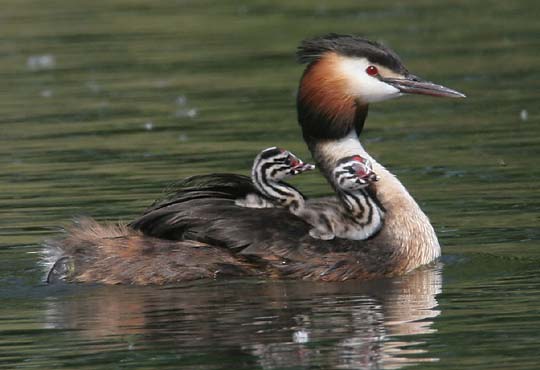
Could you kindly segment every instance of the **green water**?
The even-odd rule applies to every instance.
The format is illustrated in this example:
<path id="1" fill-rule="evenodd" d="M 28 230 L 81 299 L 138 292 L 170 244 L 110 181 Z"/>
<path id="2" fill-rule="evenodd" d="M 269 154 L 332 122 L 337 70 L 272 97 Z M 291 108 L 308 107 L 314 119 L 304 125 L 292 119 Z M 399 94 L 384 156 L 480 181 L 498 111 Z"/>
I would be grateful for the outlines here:
<path id="1" fill-rule="evenodd" d="M 400 368 L 408 364 L 427 369 L 536 369 L 540 360 L 540 190 L 540 131 L 538 102 L 540 98 L 540 7 L 538 1 L 410 1 L 399 4 L 388 1 L 136 1 L 3 0 L 0 15 L 0 368 L 42 368 L 327 369 Z M 338 284 L 249 280 L 198 282 L 175 287 L 48 286 L 43 284 L 37 253 L 40 241 L 57 236 L 59 227 L 78 215 L 90 215 L 101 221 L 128 221 L 140 213 L 170 182 L 192 174 L 219 171 L 247 173 L 253 157 L 263 147 L 279 145 L 309 159 L 295 122 L 294 92 L 303 66 L 295 64 L 293 52 L 300 39 L 332 31 L 363 34 L 393 46 L 413 73 L 467 93 L 468 99 L 460 101 L 411 96 L 372 106 L 363 139 L 369 151 L 399 177 L 430 216 L 443 246 L 443 262 L 399 279 L 369 283 L 350 282 Z M 313 196 L 329 190 L 317 173 L 297 178 L 294 183 Z"/>

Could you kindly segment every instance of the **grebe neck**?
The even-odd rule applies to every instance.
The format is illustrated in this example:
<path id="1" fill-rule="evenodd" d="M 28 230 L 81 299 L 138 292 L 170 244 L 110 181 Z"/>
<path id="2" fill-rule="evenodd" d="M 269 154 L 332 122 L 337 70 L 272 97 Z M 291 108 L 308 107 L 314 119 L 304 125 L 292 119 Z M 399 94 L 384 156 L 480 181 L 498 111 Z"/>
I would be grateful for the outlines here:
<path id="1" fill-rule="evenodd" d="M 401 260 L 404 272 L 409 271 L 421 265 L 429 263 L 440 256 L 440 247 L 434 230 L 430 223 L 428 218 L 420 208 L 408 191 L 394 175 L 374 159 L 364 148 L 360 142 L 355 130 L 351 130 L 347 135 L 340 139 L 332 140 L 331 139 L 314 141 L 307 143 L 318 166 L 334 188 L 336 188 L 332 178 L 332 170 L 341 157 L 359 155 L 371 161 L 375 173 L 379 176 L 380 180 L 371 184 L 369 188 L 385 211 L 385 224 L 376 238 L 394 246 L 394 256 Z"/>
<path id="2" fill-rule="evenodd" d="M 305 200 L 303 194 L 294 187 L 282 181 L 274 181 L 265 177 L 266 176 L 253 170 L 252 175 L 253 182 L 258 191 L 273 202 L 283 207 L 294 209 L 304 208 Z"/>
<path id="3" fill-rule="evenodd" d="M 374 162 L 372 157 L 365 151 L 359 140 L 356 129 L 352 129 L 345 135 L 338 139 L 324 139 L 307 141 L 308 147 L 318 167 L 323 174 L 334 189 L 338 189 L 334 183 L 334 177 L 332 176 L 332 172 L 338 162 L 341 158 L 355 155 L 359 155 Z"/>

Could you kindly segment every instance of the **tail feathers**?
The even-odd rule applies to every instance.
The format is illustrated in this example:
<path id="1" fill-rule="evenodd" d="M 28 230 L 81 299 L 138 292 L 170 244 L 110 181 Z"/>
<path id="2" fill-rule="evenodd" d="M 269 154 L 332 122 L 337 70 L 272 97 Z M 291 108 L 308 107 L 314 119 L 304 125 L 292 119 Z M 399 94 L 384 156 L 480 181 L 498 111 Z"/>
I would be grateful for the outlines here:
<path id="1" fill-rule="evenodd" d="M 198 175 L 186 178 L 172 185 L 166 190 L 167 194 L 162 198 L 153 203 L 146 211 L 145 213 L 169 206 L 175 204 L 181 203 L 196 199 L 207 198 L 230 199 L 236 199 L 245 197 L 248 193 L 252 193 L 256 192 L 251 180 L 249 177 L 241 175 L 222 173 L 224 174 L 214 174 Z"/>
<path id="2" fill-rule="evenodd" d="M 141 231 L 145 234 L 165 239 L 176 240 L 192 239 L 217 245 L 224 247 L 230 245 L 221 236 L 214 238 L 210 236 L 202 238 L 208 234 L 207 229 L 212 221 L 219 220 L 228 214 L 228 219 L 237 220 L 229 213 L 252 214 L 251 209 L 235 206 L 234 201 L 238 199 L 245 198 L 248 194 L 257 192 L 249 177 L 233 174 L 210 174 L 190 177 L 180 181 L 168 189 L 168 194 L 148 208 L 142 215 L 130 223 L 128 227 Z M 237 248 L 246 245 L 241 243 L 234 243 L 233 248 Z M 221 213 L 215 211 L 219 208 Z"/>
<path id="3" fill-rule="evenodd" d="M 171 241 L 149 237 L 124 225 L 101 225 L 88 217 L 78 220 L 66 230 L 66 237 L 48 242 L 45 246 L 45 255 L 56 259 L 49 270 L 47 281 L 51 283 L 64 280 L 76 282 L 93 282 L 109 284 L 135 284 L 139 285 L 156 284 L 168 284 L 205 278 L 214 278 L 224 276 L 233 276 L 257 275 L 256 270 L 249 262 L 231 254 L 228 250 L 195 241 Z"/>

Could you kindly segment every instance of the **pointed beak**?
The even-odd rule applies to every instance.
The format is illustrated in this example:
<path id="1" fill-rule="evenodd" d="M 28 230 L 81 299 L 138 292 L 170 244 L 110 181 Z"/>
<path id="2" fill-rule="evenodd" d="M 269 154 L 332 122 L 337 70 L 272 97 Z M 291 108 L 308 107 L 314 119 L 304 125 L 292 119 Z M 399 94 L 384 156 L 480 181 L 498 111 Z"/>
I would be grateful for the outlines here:
<path id="1" fill-rule="evenodd" d="M 410 74 L 403 78 L 381 78 L 382 81 L 396 88 L 402 93 L 413 94 L 426 95 L 439 97 L 462 98 L 466 98 L 465 94 L 438 84 L 423 80 L 416 76 Z"/>
<path id="2" fill-rule="evenodd" d="M 292 168 L 292 174 L 294 175 L 298 174 L 315 169 L 315 167 L 313 164 L 305 163 L 301 161 L 300 162 L 300 163 Z"/>

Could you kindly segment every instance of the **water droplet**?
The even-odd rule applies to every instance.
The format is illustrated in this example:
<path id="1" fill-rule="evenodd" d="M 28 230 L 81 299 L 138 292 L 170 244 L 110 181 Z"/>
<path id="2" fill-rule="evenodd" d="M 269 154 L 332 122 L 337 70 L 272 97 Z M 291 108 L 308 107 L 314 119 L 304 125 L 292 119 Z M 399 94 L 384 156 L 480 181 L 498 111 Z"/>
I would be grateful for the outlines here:
<path id="1" fill-rule="evenodd" d="M 31 71 L 35 71 L 54 68 L 56 64 L 55 57 L 49 53 L 44 55 L 36 55 L 28 57 L 27 62 L 27 66 Z"/>
<path id="2" fill-rule="evenodd" d="M 45 98 L 49 98 L 53 96 L 53 91 L 49 89 L 45 89 L 40 92 L 40 96 L 44 97 Z"/>
<path id="3" fill-rule="evenodd" d="M 301 330 L 295 331 L 293 334 L 293 341 L 296 343 L 305 343 L 309 342 L 309 333 L 306 331 L 302 329 Z"/>
<path id="4" fill-rule="evenodd" d="M 197 109 L 193 108 L 189 108 L 191 109 L 180 109 L 175 112 L 175 117 L 180 118 L 193 118 L 197 116 Z"/>
<path id="5" fill-rule="evenodd" d="M 89 81 L 86 83 L 86 87 L 91 91 L 95 93 L 97 93 L 101 91 L 101 86 L 95 81 Z"/>
<path id="6" fill-rule="evenodd" d="M 181 95 L 176 98 L 176 104 L 180 106 L 185 106 L 187 103 L 187 97 L 185 95 Z"/>

